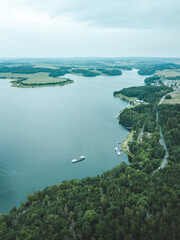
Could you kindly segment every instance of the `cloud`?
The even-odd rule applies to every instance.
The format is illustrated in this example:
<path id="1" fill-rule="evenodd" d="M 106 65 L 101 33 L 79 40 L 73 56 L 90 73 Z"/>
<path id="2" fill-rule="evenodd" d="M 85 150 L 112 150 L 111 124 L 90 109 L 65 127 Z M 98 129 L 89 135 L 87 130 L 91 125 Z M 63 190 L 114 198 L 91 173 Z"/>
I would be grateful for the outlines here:
<path id="1" fill-rule="evenodd" d="M 178 0 L 132 0 L 62 0 L 55 0 L 51 1 L 47 0 L 8 0 L 4 1 L 0 0 L 0 9 L 2 13 L 5 8 L 5 12 L 9 12 L 19 11 L 30 12 L 34 13 L 45 14 L 53 18 L 63 17 L 70 18 L 76 21 L 87 24 L 101 27 L 102 28 L 118 28 L 141 29 L 161 29 L 180 28 L 180 16 L 179 12 L 180 8 L 180 1 Z"/>
<path id="2" fill-rule="evenodd" d="M 93 0 L 89 1 L 83 0 L 8 0 L 4 1 L 0 0 L 0 30 L 1 34 L 0 43 L 0 56 L 29 57 L 53 57 L 100 56 L 107 57 L 130 56 L 171 56 L 180 57 L 180 51 L 179 44 L 180 38 L 179 24 L 180 24 L 178 8 L 179 2 L 172 0 L 170 5 L 168 0 L 147 1 L 136 0 Z"/>
<path id="3" fill-rule="evenodd" d="M 48 14 L 52 17 L 56 17 L 64 15 L 69 16 L 78 21 L 82 22 L 86 22 L 90 24 L 97 25 L 104 28 L 146 28 L 172 28 L 180 27 L 180 16 L 179 12 L 180 8 L 180 1 L 178 0 L 136 0 L 72 0 L 55 0 L 51 1 L 47 0 L 28 0 L 29 6 L 30 6 L 39 11 L 42 11 Z"/>

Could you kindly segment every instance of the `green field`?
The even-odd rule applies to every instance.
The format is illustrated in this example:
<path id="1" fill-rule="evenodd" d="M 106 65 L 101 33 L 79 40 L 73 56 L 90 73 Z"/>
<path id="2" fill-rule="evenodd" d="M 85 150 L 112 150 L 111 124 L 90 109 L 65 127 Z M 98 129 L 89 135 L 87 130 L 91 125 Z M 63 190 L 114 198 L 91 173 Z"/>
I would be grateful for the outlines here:
<path id="1" fill-rule="evenodd" d="M 35 63 L 33 67 L 38 68 L 44 68 L 57 69 L 61 66 L 60 64 L 56 64 L 44 63 Z"/>
<path id="2" fill-rule="evenodd" d="M 166 104 L 180 104 L 180 92 L 176 92 L 171 94 L 170 94 L 172 98 L 173 99 L 166 99 L 161 103 Z"/>
<path id="3" fill-rule="evenodd" d="M 14 78 L 16 79 L 11 82 L 12 83 L 12 87 L 35 87 L 48 86 L 53 85 L 51 86 L 58 85 L 64 85 L 66 84 L 73 83 L 73 81 L 65 78 L 57 78 L 49 77 L 49 73 L 39 72 L 41 73 L 29 74 L 20 74 L 8 73 L 4 73 L 0 74 L 0 77 L 5 77 L 10 79 Z M 24 80 L 19 82 L 18 79 L 20 78 L 27 78 L 27 80 Z"/>
<path id="4" fill-rule="evenodd" d="M 128 145 L 129 141 L 132 141 L 133 133 L 133 131 L 131 131 L 131 132 L 125 140 L 122 145 L 122 148 L 125 153 L 131 157 L 134 158 L 134 156 L 128 149 Z"/>
<path id="5" fill-rule="evenodd" d="M 169 77 L 173 77 L 180 76 L 180 69 L 174 69 L 170 70 L 172 69 L 168 69 L 166 70 L 158 71 L 157 70 L 155 74 L 161 76 Z"/>

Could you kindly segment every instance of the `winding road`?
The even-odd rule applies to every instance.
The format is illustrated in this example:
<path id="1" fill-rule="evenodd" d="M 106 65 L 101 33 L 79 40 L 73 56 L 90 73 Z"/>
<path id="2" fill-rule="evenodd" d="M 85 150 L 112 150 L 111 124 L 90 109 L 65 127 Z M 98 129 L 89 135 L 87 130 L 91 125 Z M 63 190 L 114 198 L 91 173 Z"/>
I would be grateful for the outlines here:
<path id="1" fill-rule="evenodd" d="M 160 136 L 160 141 L 159 139 L 160 144 L 164 147 L 166 153 L 165 154 L 163 160 L 158 168 L 151 173 L 153 174 L 163 168 L 164 168 L 168 161 L 167 162 L 168 154 L 168 150 L 162 133 L 162 129 L 160 125 L 159 124 Z M 128 153 L 130 154 L 129 148 L 128 146 L 128 142 L 132 140 L 133 135 L 131 132 L 131 136 L 130 136 L 124 141 L 123 146 L 124 151 L 128 154 Z M 162 103 L 165 98 L 166 95 L 171 94 L 169 93 L 165 95 L 160 99 L 160 100 L 156 109 L 156 117 L 157 121 L 159 121 L 159 117 L 158 106 Z M 143 133 L 143 129 L 142 127 L 140 133 L 138 137 L 138 142 L 140 138 L 140 137 Z"/>
<path id="2" fill-rule="evenodd" d="M 164 168 L 164 167 L 167 163 L 168 153 L 167 147 L 163 136 L 161 127 L 159 124 L 160 134 L 160 143 L 164 148 L 166 152 L 162 162 L 159 168 L 154 171 L 153 173 L 157 172 L 158 170 Z M 160 100 L 158 104 L 158 106 L 162 103 L 165 98 L 166 95 L 171 94 L 169 93 L 165 95 L 160 99 Z M 159 117 L 158 108 L 157 106 L 156 113 L 156 117 L 157 121 L 159 121 Z"/>

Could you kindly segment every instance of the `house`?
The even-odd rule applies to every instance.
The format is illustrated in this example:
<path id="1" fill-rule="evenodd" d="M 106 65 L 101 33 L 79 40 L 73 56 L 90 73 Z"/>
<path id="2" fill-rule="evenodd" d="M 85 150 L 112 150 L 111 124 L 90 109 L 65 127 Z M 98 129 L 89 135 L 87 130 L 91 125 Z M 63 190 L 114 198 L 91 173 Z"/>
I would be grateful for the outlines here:
<path id="1" fill-rule="evenodd" d="M 134 101 L 135 104 L 139 104 L 144 102 L 145 101 L 141 100 L 138 99 Z"/>

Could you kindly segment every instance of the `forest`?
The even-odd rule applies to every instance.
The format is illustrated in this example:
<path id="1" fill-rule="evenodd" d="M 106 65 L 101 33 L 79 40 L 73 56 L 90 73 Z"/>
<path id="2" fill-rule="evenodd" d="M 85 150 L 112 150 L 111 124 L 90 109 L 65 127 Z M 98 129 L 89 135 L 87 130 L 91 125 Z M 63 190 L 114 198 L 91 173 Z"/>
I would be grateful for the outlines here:
<path id="1" fill-rule="evenodd" d="M 180 76 L 175 76 L 177 77 L 166 77 L 166 79 L 171 80 L 180 80 Z"/>
<path id="2" fill-rule="evenodd" d="M 144 66 L 140 66 L 140 70 L 138 72 L 139 75 L 151 75 L 155 73 L 155 72 L 159 70 L 172 69 L 179 69 L 180 67 L 180 65 L 179 64 L 169 63 L 162 63 L 160 64 L 148 65 Z"/>
<path id="3" fill-rule="evenodd" d="M 54 86 L 52 85 L 57 86 L 58 84 L 60 85 L 64 85 L 68 83 L 73 83 L 74 81 L 68 78 L 67 78 L 62 81 L 61 79 L 58 83 L 58 81 L 56 82 L 36 83 L 29 83 L 23 82 L 28 79 L 24 78 L 18 78 L 18 80 L 11 82 L 14 83 L 19 84 L 19 86 L 35 87 L 39 86 L 37 87 L 46 86 Z"/>
<path id="4" fill-rule="evenodd" d="M 157 82 L 155 81 L 160 81 L 161 78 L 158 76 L 154 75 L 154 76 L 146 78 L 145 77 L 144 83 L 145 81 L 146 85 L 152 85 L 150 84 Z"/>
<path id="5" fill-rule="evenodd" d="M 70 68 L 64 68 L 54 69 L 42 67 L 42 68 L 30 66 L 28 65 L 21 65 L 23 66 L 13 67 L 0 67 L 0 73 L 10 73 L 27 74 L 32 74 L 42 72 L 48 72 L 50 77 L 54 77 L 54 78 L 59 76 L 63 76 L 67 73 L 70 73 L 68 69 Z"/>
<path id="6" fill-rule="evenodd" d="M 0 67 L 0 73 L 9 73 L 7 72 L 14 73 L 27 74 L 31 74 L 41 72 L 49 72 L 53 70 L 49 68 L 39 68 L 27 65 L 21 65 L 23 66 L 13 67 Z"/>
<path id="7" fill-rule="evenodd" d="M 84 69 L 74 69 L 73 68 L 72 73 L 79 73 L 83 75 L 85 77 L 94 77 L 100 75 L 99 73 L 91 71 Z"/>
<path id="8" fill-rule="evenodd" d="M 157 103 L 161 98 L 163 96 L 172 91 L 172 89 L 168 87 L 164 86 L 154 87 L 156 86 L 138 86 L 140 87 L 135 87 L 123 88 L 123 89 L 119 91 L 116 91 L 112 94 L 115 96 L 119 94 L 119 93 L 124 95 L 128 97 L 136 97 L 141 100 L 145 101 L 147 103 Z"/>
<path id="9" fill-rule="evenodd" d="M 56 69 L 41 67 L 43 68 L 35 67 L 34 67 L 30 65 L 23 65 L 21 66 L 15 67 L 11 67 L 1 66 L 0 69 L 0 73 L 11 73 L 28 74 L 32 74 L 42 72 L 48 72 L 50 77 L 54 77 L 55 78 L 59 76 L 63 76 L 67 73 L 79 73 L 83 74 L 84 77 L 93 77 L 101 74 L 91 71 L 84 69 L 77 68 L 77 69 L 73 67 L 72 68 L 70 67 L 62 66 Z M 116 69 L 115 71 L 117 71 Z"/>
<path id="10" fill-rule="evenodd" d="M 92 178 L 88 177 L 82 180 L 63 181 L 60 185 L 55 185 L 36 192 L 27 196 L 27 202 L 21 204 L 19 208 L 13 207 L 8 215 L 0 215 L 0 238 L 4 240 L 13 240 L 17 239 L 22 240 L 45 240 L 70 240 L 74 239 L 81 240 L 117 240 L 121 239 L 128 240 L 159 240 L 180 239 L 179 225 L 180 217 L 180 204 L 179 200 L 180 194 L 179 188 L 180 180 L 179 176 L 180 172 L 180 166 L 176 164 L 173 166 L 169 166 L 152 175 L 134 169 L 123 163 L 113 169 L 99 176 Z"/>
<path id="11" fill-rule="evenodd" d="M 144 125 L 145 125 L 145 130 L 152 132 L 155 130 L 156 124 L 156 107 L 152 104 L 141 104 L 134 107 L 129 108 L 125 108 L 120 114 L 119 119 L 119 123 L 127 127 L 132 127 L 133 129 L 140 128 Z"/>
<path id="12" fill-rule="evenodd" d="M 113 69 L 109 70 L 110 69 L 105 69 L 101 71 L 103 72 L 102 73 L 107 75 L 114 76 L 122 75 L 122 71 L 117 69 Z"/>

